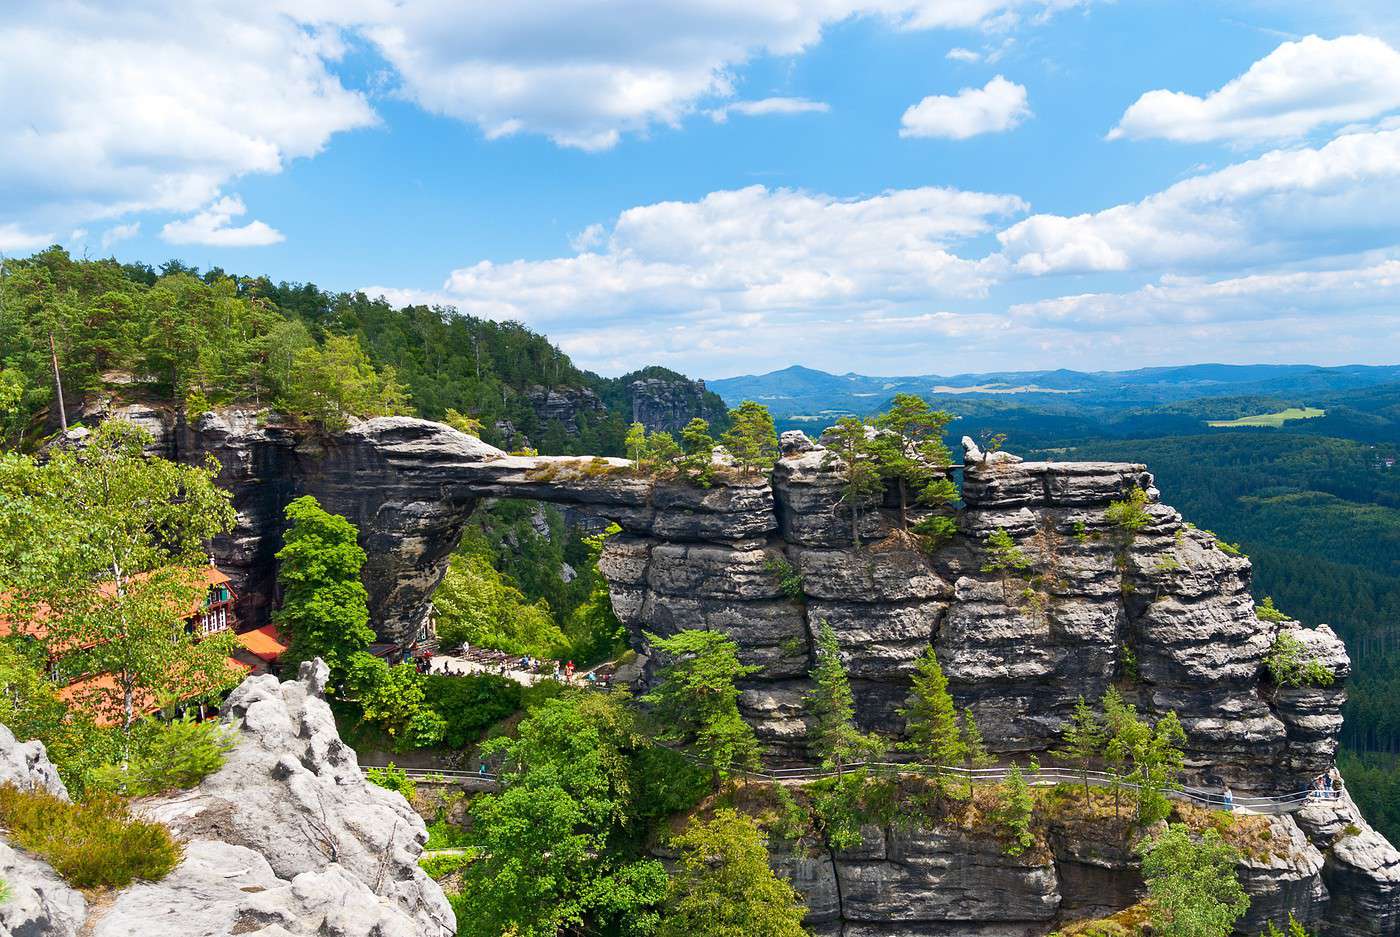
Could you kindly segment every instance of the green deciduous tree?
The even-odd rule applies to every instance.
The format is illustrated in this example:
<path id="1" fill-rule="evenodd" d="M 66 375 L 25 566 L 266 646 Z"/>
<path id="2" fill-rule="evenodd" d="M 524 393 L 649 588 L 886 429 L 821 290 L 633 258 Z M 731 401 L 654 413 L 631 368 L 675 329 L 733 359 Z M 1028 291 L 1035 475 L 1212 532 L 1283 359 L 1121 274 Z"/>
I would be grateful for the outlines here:
<path id="1" fill-rule="evenodd" d="M 407 392 L 398 382 L 392 367 L 377 371 L 354 336 L 329 335 L 323 346 L 308 346 L 296 354 L 289 384 L 281 405 L 290 412 L 318 422 L 327 431 L 333 432 L 346 428 L 349 418 L 393 415 L 409 412 Z"/>
<path id="2" fill-rule="evenodd" d="M 816 644 L 816 661 L 810 675 L 814 686 L 805 699 L 806 707 L 812 718 L 808 739 L 810 748 L 825 767 L 835 767 L 839 774 L 850 762 L 878 757 L 883 754 L 884 745 L 878 738 L 860 732 L 855 723 L 854 699 L 846 669 L 840 657 L 839 644 L 830 623 L 824 620 L 819 623 Z"/>
<path id="3" fill-rule="evenodd" d="M 409 664 L 389 665 L 381 659 L 364 651 L 350 656 L 345 679 L 345 688 L 359 704 L 365 720 L 380 727 L 399 747 L 406 748 L 431 746 L 442 740 L 447 730 L 446 721 L 427 704 L 425 696 L 425 677 Z"/>
<path id="4" fill-rule="evenodd" d="M 947 689 L 948 682 L 942 670 L 933 647 L 929 645 L 918 660 L 913 678 L 910 699 L 900 713 L 905 718 L 908 740 L 903 747 L 917 754 L 933 768 L 936 787 L 940 794 L 944 789 L 944 768 L 960 765 L 967 753 L 955 705 Z"/>
<path id="5" fill-rule="evenodd" d="M 752 401 L 745 400 L 738 407 L 729 411 L 730 429 L 723 434 L 720 441 L 741 469 L 747 473 L 767 472 L 779 456 L 778 439 L 773 419 L 767 407 Z"/>
<path id="6" fill-rule="evenodd" d="M 327 513 L 313 496 L 303 496 L 289 503 L 284 513 L 289 525 L 279 554 L 278 580 L 282 593 L 282 606 L 273 613 L 273 619 L 291 642 L 283 660 L 285 666 L 319 657 L 326 662 L 336 683 L 344 679 L 353 655 L 366 650 L 375 637 L 368 624 L 367 593 L 359 575 L 367 556 L 357 542 L 357 529 L 344 517 Z"/>
<path id="7" fill-rule="evenodd" d="M 752 729 L 741 717 L 737 707 L 739 679 L 760 671 L 760 667 L 740 664 L 736 642 L 718 631 L 684 630 L 668 638 L 646 635 L 652 647 L 670 659 L 661 670 L 658 685 L 643 700 L 653 705 L 664 738 L 692 746 L 699 757 L 712 767 L 716 784 L 734 768 L 753 770 L 758 767 L 758 745 Z"/>
<path id="8" fill-rule="evenodd" d="M 806 910 L 793 886 L 770 869 L 765 839 L 753 820 L 728 808 L 720 808 L 710 820 L 695 820 L 669 844 L 680 852 L 677 868 L 671 879 L 657 937 L 806 937 L 801 923 Z"/>
<path id="9" fill-rule="evenodd" d="M 861 421 L 853 417 L 843 417 L 823 435 L 829 452 L 823 457 L 823 467 L 833 468 L 840 477 L 842 491 L 840 503 L 844 505 L 849 517 L 853 542 L 857 550 L 861 547 L 860 520 L 863 512 L 883 493 L 884 485 L 878 463 L 874 457 L 871 440 L 867 434 L 868 427 Z"/>
<path id="10" fill-rule="evenodd" d="M 211 696 L 227 687 L 233 678 L 226 662 L 233 640 L 231 633 L 198 640 L 183 624 L 206 596 L 207 541 L 231 528 L 234 518 L 227 495 L 214 485 L 215 466 L 184 466 L 144 455 L 151 436 L 128 422 L 110 421 L 100 426 L 81 449 L 55 452 L 43 463 L 13 453 L 0 458 L 0 614 L 14 622 L 29 622 L 49 656 L 67 670 L 110 677 L 88 683 L 79 696 L 83 705 L 107 713 L 129 729 L 139 714 L 139 704 L 167 690 L 186 698 Z"/>
<path id="11" fill-rule="evenodd" d="M 464 872 L 462 927 L 463 937 L 553 937 L 564 932 L 646 936 L 658 923 L 656 909 L 665 893 L 666 875 L 659 861 L 637 858 L 628 850 L 637 811 L 634 761 L 647 744 L 625 704 L 609 695 L 577 692 L 536 705 L 519 725 L 516 738 L 497 738 L 483 746 L 484 757 L 500 761 L 504 788 L 498 794 L 479 795 L 472 803 L 469 846 L 479 856 Z"/>
<path id="12" fill-rule="evenodd" d="M 1238 849 L 1223 841 L 1216 829 L 1208 829 L 1196 839 L 1185 825 L 1172 824 L 1164 833 L 1139 845 L 1150 902 L 1153 933 L 1166 937 L 1228 937 L 1238 919 L 1249 908 L 1249 899 L 1238 881 L 1236 867 L 1241 858 Z"/>

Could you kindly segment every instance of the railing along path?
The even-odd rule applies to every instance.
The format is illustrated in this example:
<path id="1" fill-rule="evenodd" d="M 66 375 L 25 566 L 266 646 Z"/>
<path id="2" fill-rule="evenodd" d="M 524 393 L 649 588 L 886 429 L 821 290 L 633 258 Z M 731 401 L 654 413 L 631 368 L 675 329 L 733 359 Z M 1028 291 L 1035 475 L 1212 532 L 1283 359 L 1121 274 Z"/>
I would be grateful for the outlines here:
<path id="1" fill-rule="evenodd" d="M 861 769 L 903 776 L 932 776 L 940 771 L 945 776 L 975 783 L 1004 781 L 1010 774 L 1011 766 L 971 769 L 960 767 L 935 768 L 928 765 L 904 763 L 860 762 L 844 766 L 841 770 L 817 767 L 778 768 L 744 772 L 744 777 L 790 785 L 800 785 Z M 1274 815 L 1296 812 L 1311 803 L 1339 800 L 1340 790 L 1326 791 L 1306 790 L 1275 796 L 1235 796 L 1229 801 L 1219 792 L 1191 786 L 1163 791 L 1166 796 L 1195 803 L 1211 809 L 1232 809 L 1241 814 Z M 1107 772 L 1057 767 L 1043 767 L 1036 771 L 1021 769 L 1027 784 L 1038 787 L 1068 784 L 1136 790 L 1138 785 Z M 419 783 L 447 783 L 480 788 L 498 788 L 501 779 L 498 773 L 451 769 L 401 768 L 407 777 Z M 363 765 L 361 770 L 382 769 L 386 765 Z M 698 764 L 709 767 L 693 756 L 682 753 Z"/>

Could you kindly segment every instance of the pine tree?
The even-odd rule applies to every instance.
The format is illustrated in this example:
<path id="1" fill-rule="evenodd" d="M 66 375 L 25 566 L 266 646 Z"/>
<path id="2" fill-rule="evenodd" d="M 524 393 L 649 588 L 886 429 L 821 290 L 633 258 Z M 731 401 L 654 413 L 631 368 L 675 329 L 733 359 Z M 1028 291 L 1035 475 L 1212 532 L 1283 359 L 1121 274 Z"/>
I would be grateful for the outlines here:
<path id="1" fill-rule="evenodd" d="M 847 763 L 861 758 L 876 757 L 883 752 L 883 745 L 878 740 L 859 731 L 854 722 L 854 699 L 845 667 L 841 660 L 838 641 L 830 623 L 824 620 L 819 623 L 816 646 L 816 662 L 811 674 L 814 687 L 804 700 L 814 721 L 809 734 L 809 745 L 825 767 L 835 767 L 839 775 Z"/>
<path id="2" fill-rule="evenodd" d="M 1019 766 L 1013 764 L 999 793 L 997 819 L 1009 841 L 1005 850 L 1009 856 L 1020 856 L 1035 844 L 1035 840 L 1030 828 L 1034 805 L 1034 800 Z"/>
<path id="3" fill-rule="evenodd" d="M 970 708 L 963 708 L 961 721 L 962 741 L 968 771 L 992 766 L 996 760 L 988 751 L 980 729 Z M 974 776 L 969 772 L 968 781 L 968 792 L 970 797 L 974 782 Z"/>
<path id="4" fill-rule="evenodd" d="M 642 470 L 642 461 L 647 451 L 647 433 L 644 425 L 639 422 L 635 422 L 630 425 L 624 440 L 624 444 L 628 459 L 632 460 L 636 469 Z"/>
<path id="5" fill-rule="evenodd" d="M 930 644 L 919 659 L 912 681 L 912 694 L 906 706 L 898 712 L 906 719 L 908 740 L 902 747 L 919 755 L 932 767 L 937 791 L 943 793 L 944 769 L 961 763 L 967 753 L 959 727 L 956 708 L 947 688 L 948 683 L 939 663 L 934 649 Z"/>
<path id="6" fill-rule="evenodd" d="M 1106 741 L 1103 727 L 1095 713 L 1081 694 L 1078 699 L 1071 718 L 1063 732 L 1063 747 L 1052 753 L 1080 768 L 1086 802 L 1089 795 L 1088 772 L 1091 761 L 1102 753 Z"/>
<path id="7" fill-rule="evenodd" d="M 823 467 L 835 467 L 841 478 L 842 495 L 839 502 L 844 504 L 849 514 L 853 542 L 856 549 L 861 549 L 860 520 L 862 510 L 883 492 L 884 486 L 878 464 L 873 457 L 871 442 L 867 435 L 867 426 L 855 417 L 844 417 L 823 436 L 828 442 L 828 453 L 823 459 Z"/>
<path id="8" fill-rule="evenodd" d="M 778 439 L 773 419 L 767 407 L 753 401 L 745 400 L 738 408 L 728 411 L 732 427 L 722 435 L 721 442 L 738 465 L 747 473 L 766 472 L 778 458 Z"/>
<path id="9" fill-rule="evenodd" d="M 1008 590 L 1008 581 L 1012 574 L 1024 572 L 1030 565 L 1030 560 L 1017 546 L 1014 540 L 1005 528 L 999 526 L 988 536 L 984 546 L 987 558 L 981 568 L 981 572 L 998 574 L 1001 579 L 1004 597 L 1009 603 Z"/>
<path id="10" fill-rule="evenodd" d="M 722 633 L 712 631 L 684 630 L 669 638 L 646 635 L 650 645 L 671 659 L 662 669 L 657 687 L 641 699 L 653 705 L 665 738 L 692 745 L 698 755 L 713 768 L 716 785 L 734 767 L 753 769 L 757 767 L 758 747 L 752 728 L 742 719 L 737 708 L 738 690 L 735 681 L 759 671 L 760 667 L 740 664 L 736 642 Z"/>
<path id="11" fill-rule="evenodd" d="M 709 487 L 711 483 L 715 442 L 709 431 L 709 422 L 701 418 L 697 417 L 690 420 L 681 432 L 681 441 L 684 451 L 681 461 L 682 468 L 687 472 L 688 476 L 702 487 Z"/>
<path id="12" fill-rule="evenodd" d="M 900 393 L 895 395 L 891 409 L 875 418 L 874 425 L 885 432 L 872 440 L 872 448 L 879 462 L 881 474 L 895 482 L 900 498 L 900 529 L 908 530 L 908 508 L 913 499 L 923 504 L 941 506 L 956 498 L 956 489 L 939 471 L 950 463 L 950 456 L 941 436 L 953 418 L 951 414 L 934 410 L 922 398 L 912 394 Z"/>

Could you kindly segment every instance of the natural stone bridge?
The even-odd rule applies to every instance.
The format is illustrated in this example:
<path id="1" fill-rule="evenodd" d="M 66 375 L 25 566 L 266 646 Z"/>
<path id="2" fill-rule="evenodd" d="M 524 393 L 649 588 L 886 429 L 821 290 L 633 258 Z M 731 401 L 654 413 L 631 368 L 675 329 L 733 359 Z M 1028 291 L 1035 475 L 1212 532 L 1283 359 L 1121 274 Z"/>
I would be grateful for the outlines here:
<path id="1" fill-rule="evenodd" d="M 617 613 L 644 652 L 643 630 L 666 634 L 685 628 L 715 628 L 734 636 L 746 661 L 764 668 L 745 687 L 742 705 L 773 755 L 799 759 L 805 730 L 801 706 L 817 623 L 829 621 L 841 641 L 864 725 L 896 733 L 916 658 L 932 641 L 958 704 L 972 707 L 995 751 L 1035 753 L 1052 749 L 1077 696 L 1095 700 L 1116 680 L 1147 713 L 1178 712 L 1188 735 L 1189 768 L 1197 781 L 1262 792 L 1298 789 L 1332 765 L 1349 662 L 1332 631 L 1261 621 L 1248 594 L 1250 562 L 1217 549 L 1212 535 L 1185 525 L 1178 513 L 1161 503 L 1145 465 L 1023 462 L 1006 454 L 970 454 L 964 473 L 958 536 L 929 556 L 898 530 L 892 503 L 868 505 L 860 520 L 863 549 L 856 550 L 837 471 L 825 449 L 793 438 L 770 476 L 725 475 L 709 490 L 635 475 L 624 460 L 511 456 L 443 425 L 411 418 L 374 418 L 331 438 L 260 425 L 251 414 L 207 414 L 165 440 L 179 459 L 218 456 L 241 516 L 237 534 L 218 547 L 220 562 L 238 575 L 245 609 L 263 615 L 272 597 L 282 509 L 291 498 L 308 492 L 358 525 L 369 559 L 365 572 L 374 626 L 383 640 L 403 640 L 415 632 L 468 516 L 483 497 L 530 498 L 562 504 L 617 521 L 625 532 L 611 539 L 601 561 Z M 1280 630 L 1290 630 L 1340 678 L 1329 688 L 1275 688 L 1265 680 L 1262 659 Z M 983 572 L 985 537 L 998 526 L 1009 531 L 1032 562 L 1035 585 Z M 1135 488 L 1146 490 L 1151 523 L 1127 541 L 1105 517 L 1106 507 Z M 789 562 L 801 575 L 803 596 L 784 595 L 773 561 Z"/>

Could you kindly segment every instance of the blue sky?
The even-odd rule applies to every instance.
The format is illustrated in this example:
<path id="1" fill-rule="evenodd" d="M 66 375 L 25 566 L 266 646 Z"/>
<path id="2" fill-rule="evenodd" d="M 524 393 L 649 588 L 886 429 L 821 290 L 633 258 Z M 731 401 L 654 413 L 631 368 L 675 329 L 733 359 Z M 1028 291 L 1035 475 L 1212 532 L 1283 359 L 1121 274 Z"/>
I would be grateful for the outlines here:
<path id="1" fill-rule="evenodd" d="M 1388 3 L 1214 3 L 1155 0 L 892 0 L 455 3 L 437 0 L 136 1 L 122 4 L 21 1 L 0 32 L 0 251 L 18 255 L 57 240 L 81 255 L 189 262 L 521 320 L 552 337 L 582 365 L 610 374 L 657 362 L 710 378 L 801 364 L 837 371 L 903 373 L 1058 367 L 1100 369 L 1209 360 L 1395 363 L 1400 343 L 1400 14 Z"/>

